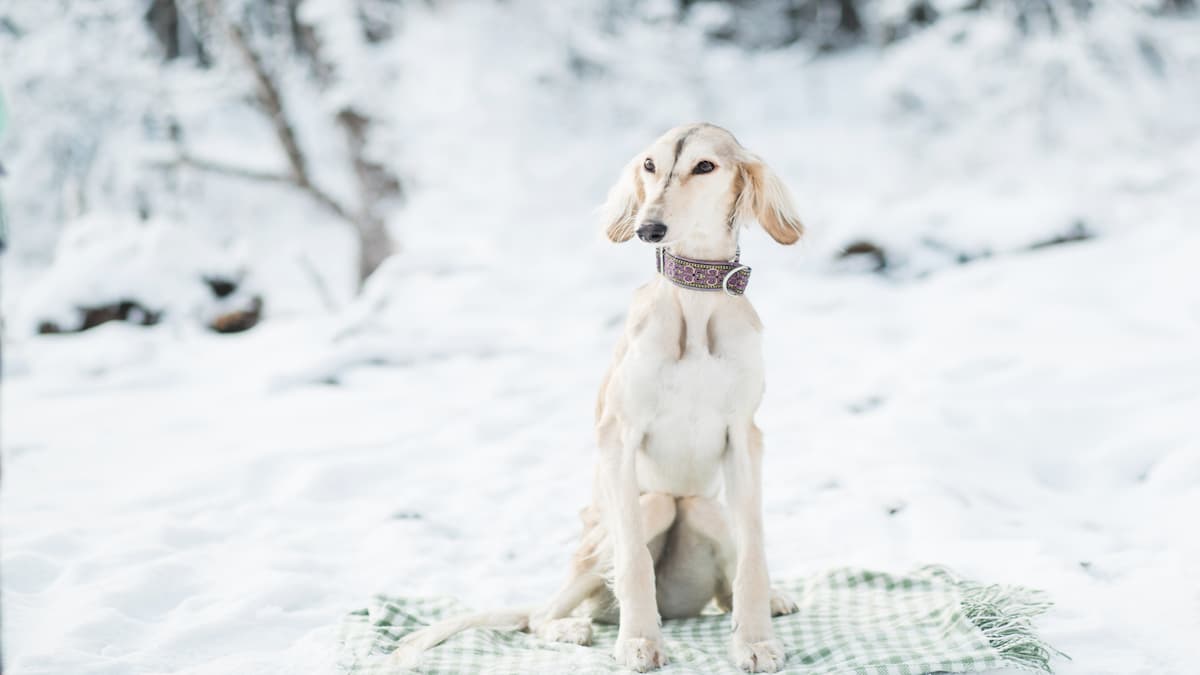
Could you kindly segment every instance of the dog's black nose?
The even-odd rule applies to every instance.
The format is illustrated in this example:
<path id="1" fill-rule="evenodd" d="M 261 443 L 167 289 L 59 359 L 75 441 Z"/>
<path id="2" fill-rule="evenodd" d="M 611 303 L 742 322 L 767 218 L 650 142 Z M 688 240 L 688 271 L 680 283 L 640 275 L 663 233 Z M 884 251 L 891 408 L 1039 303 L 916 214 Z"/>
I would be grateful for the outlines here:
<path id="1" fill-rule="evenodd" d="M 637 236 L 643 241 L 652 243 L 662 241 L 665 237 L 668 229 L 666 225 L 660 222 L 648 222 L 637 228 Z"/>

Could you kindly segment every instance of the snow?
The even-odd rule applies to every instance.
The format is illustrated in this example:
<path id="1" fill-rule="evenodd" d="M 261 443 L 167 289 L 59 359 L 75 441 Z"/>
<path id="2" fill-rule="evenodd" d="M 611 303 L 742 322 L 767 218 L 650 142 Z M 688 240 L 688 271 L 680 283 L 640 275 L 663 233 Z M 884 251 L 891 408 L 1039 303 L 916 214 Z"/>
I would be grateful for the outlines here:
<path id="1" fill-rule="evenodd" d="M 59 238 L 54 265 L 45 271 L 32 287 L 17 300 L 13 323 L 15 330 L 32 333 L 42 321 L 51 321 L 64 330 L 77 330 L 81 324 L 78 307 L 101 307 L 123 299 L 135 299 L 153 311 L 163 311 L 169 317 L 198 317 L 211 320 L 222 306 L 227 309 L 238 299 L 244 304 L 248 293 L 243 289 L 252 284 L 240 259 L 244 254 L 235 247 L 221 248 L 197 232 L 174 223 L 154 221 L 139 224 L 123 218 L 94 214 L 74 221 L 66 227 Z M 237 297 L 222 301 L 215 299 L 204 279 L 219 279 L 232 282 L 243 288 Z"/>
<path id="2" fill-rule="evenodd" d="M 4 146 L 15 255 L 5 260 L 4 486 L 1 557 L 6 665 L 13 673 L 332 673 L 338 620 L 377 592 L 455 595 L 474 607 L 526 606 L 548 596 L 562 579 L 591 482 L 593 401 L 632 290 L 653 274 L 650 248 L 602 241 L 590 213 L 627 159 L 664 128 L 701 117 L 728 126 L 792 185 L 811 234 L 800 247 L 780 248 L 757 230 L 743 235 L 743 258 L 755 268 L 749 294 L 764 321 L 768 390 L 758 419 L 767 436 L 764 506 L 771 573 L 784 578 L 843 564 L 898 570 L 940 562 L 977 579 L 1047 588 L 1059 606 L 1041 622 L 1045 638 L 1074 658 L 1057 664 L 1062 674 L 1190 673 L 1198 661 L 1200 539 L 1193 522 L 1200 511 L 1200 285 L 1198 65 L 1195 20 L 1153 19 L 1112 6 L 1062 36 L 1021 43 L 1001 20 L 941 24 L 892 48 L 815 59 L 800 49 L 754 52 L 713 44 L 653 13 L 609 31 L 579 4 L 536 13 L 530 4 L 411 7 L 388 54 L 358 53 L 382 79 L 372 108 L 395 111 L 378 144 L 399 159 L 410 196 L 393 223 L 402 248 L 351 302 L 353 257 L 347 234 L 287 188 L 192 176 L 177 193 L 150 195 L 161 216 L 137 225 L 120 207 L 139 179 L 131 158 L 161 152 L 161 143 L 100 152 L 113 189 L 85 215 L 56 218 L 35 198 L 37 149 L 68 123 L 51 116 L 41 128 L 9 88 L 14 121 Z M 266 298 L 269 319 L 243 335 L 214 335 L 181 318 L 150 329 L 110 323 L 78 335 L 32 336 L 39 308 L 66 311 L 108 284 L 161 291 L 160 302 L 186 317 L 200 303 L 189 280 L 215 264 L 247 268 Z M 269 132 L 225 92 L 237 78 L 165 76 L 199 151 L 273 167 Z M 882 245 L 894 265 L 875 276 L 835 261 L 840 248 L 859 238 Z M 58 101 L 80 62 L 21 63 L 13 80 L 42 81 Z M 322 156 L 336 156 L 313 107 L 301 127 Z M 25 39 L 6 50 L 43 49 L 69 28 L 47 19 L 30 48 Z M 1082 222 L 1093 239 L 1031 250 Z M 314 287 L 312 268 L 330 285 L 335 311 Z M 1135 33 L 1155 46 L 1158 67 L 1141 57 Z M 340 191 L 344 177 L 324 168 L 321 178 Z"/>
<path id="3" fill-rule="evenodd" d="M 594 312 L 557 314 L 533 303 L 495 301 L 542 333 L 519 348 L 446 354 L 342 372 L 337 385 L 278 380 L 324 342 L 313 322 L 270 322 L 243 337 L 184 335 L 109 325 L 87 334 L 21 343 L 6 394 L 5 599 L 10 666 L 29 673 L 176 672 L 328 672 L 337 618 L 376 591 L 453 594 L 481 607 L 527 604 L 551 593 L 566 562 L 590 478 L 589 416 L 594 388 L 607 360 L 630 281 L 612 283 Z M 844 563 L 900 570 L 923 561 L 945 563 L 977 578 L 1045 587 L 1060 605 L 1042 624 L 1049 639 L 1076 659 L 1060 666 L 1065 673 L 1188 672 L 1197 610 L 1194 571 L 1200 553 L 1189 517 L 1200 509 L 1200 452 L 1191 420 L 1200 396 L 1200 298 L 1187 285 L 1200 244 L 1196 233 L 1167 229 L 964 266 L 907 286 L 759 263 L 754 297 L 767 324 L 768 394 L 760 419 L 769 436 L 765 504 L 771 568 L 781 578 Z M 448 335 L 471 316 L 452 304 L 442 322 Z M 772 244 L 755 234 L 746 245 L 759 261 Z M 649 271 L 649 250 L 631 247 L 627 254 Z"/>

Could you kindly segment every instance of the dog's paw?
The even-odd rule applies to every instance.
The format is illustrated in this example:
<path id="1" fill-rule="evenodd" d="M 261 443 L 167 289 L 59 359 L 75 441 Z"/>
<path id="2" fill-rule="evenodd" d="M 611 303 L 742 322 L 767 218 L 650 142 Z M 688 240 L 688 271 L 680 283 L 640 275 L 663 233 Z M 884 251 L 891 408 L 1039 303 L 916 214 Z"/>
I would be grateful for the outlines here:
<path id="1" fill-rule="evenodd" d="M 797 603 L 785 592 L 772 588 L 770 596 L 770 606 L 772 617 L 791 614 L 799 610 Z"/>
<path id="2" fill-rule="evenodd" d="M 667 662 L 660 638 L 618 638 L 613 652 L 614 658 L 619 665 L 637 672 L 644 672 L 664 666 Z"/>
<path id="3" fill-rule="evenodd" d="M 538 627 L 536 632 L 539 638 L 551 641 L 580 645 L 590 645 L 592 641 L 592 619 L 581 617 L 570 617 L 551 620 Z"/>
<path id="4" fill-rule="evenodd" d="M 744 671 L 753 673 L 764 672 L 773 673 L 781 669 L 785 663 L 786 657 L 782 643 L 774 638 L 766 640 L 751 642 L 743 639 L 736 634 L 733 638 L 731 653 L 734 662 Z"/>

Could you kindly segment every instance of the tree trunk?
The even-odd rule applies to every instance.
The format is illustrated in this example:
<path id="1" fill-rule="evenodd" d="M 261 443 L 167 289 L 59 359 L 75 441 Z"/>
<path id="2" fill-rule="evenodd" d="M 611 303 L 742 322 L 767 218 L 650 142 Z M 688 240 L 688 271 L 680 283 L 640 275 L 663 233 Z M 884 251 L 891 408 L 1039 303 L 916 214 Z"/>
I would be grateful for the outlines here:
<path id="1" fill-rule="evenodd" d="M 384 166 L 371 160 L 367 154 L 369 119 L 350 108 L 344 108 L 337 116 L 338 123 L 344 131 L 346 143 L 357 180 L 359 208 L 355 221 L 360 246 L 359 265 L 359 275 L 360 283 L 365 281 L 386 258 L 394 252 L 394 244 L 388 231 L 385 213 L 387 202 L 401 197 L 401 186 L 397 178 Z"/>
<path id="2" fill-rule="evenodd" d="M 356 223 L 359 243 L 359 259 L 358 270 L 360 285 L 395 251 L 394 243 L 386 227 L 386 221 L 373 216 L 368 216 Z"/>

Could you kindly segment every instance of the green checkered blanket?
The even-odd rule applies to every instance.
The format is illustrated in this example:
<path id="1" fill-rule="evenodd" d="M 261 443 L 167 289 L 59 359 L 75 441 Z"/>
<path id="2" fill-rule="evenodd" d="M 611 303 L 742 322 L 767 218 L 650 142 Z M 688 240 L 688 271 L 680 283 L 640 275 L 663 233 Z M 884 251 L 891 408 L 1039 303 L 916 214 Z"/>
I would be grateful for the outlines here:
<path id="1" fill-rule="evenodd" d="M 1051 673 L 1050 660 L 1057 652 L 1034 634 L 1030 620 L 1052 606 L 1042 592 L 1021 587 L 979 584 L 961 579 L 943 568 L 927 567 L 903 576 L 858 569 L 838 569 L 796 581 L 775 584 L 793 595 L 800 608 L 797 613 L 774 618 L 774 626 L 788 653 L 784 672 L 801 674 L 912 675 L 935 672 L 967 673 L 1007 667 Z M 401 637 L 431 623 L 468 611 L 453 600 L 378 596 L 369 608 L 350 613 L 342 628 L 341 668 L 355 675 L 391 675 L 401 672 L 440 674 L 485 673 L 492 675 L 570 674 L 579 675 L 620 672 L 611 655 L 617 627 L 597 625 L 592 647 L 546 642 L 526 633 L 479 629 L 464 631 L 425 653 L 418 671 L 400 671 L 386 657 Z M 739 673 L 728 657 L 730 619 L 714 612 L 692 619 L 665 621 L 662 628 L 669 665 L 659 673 Z"/>

